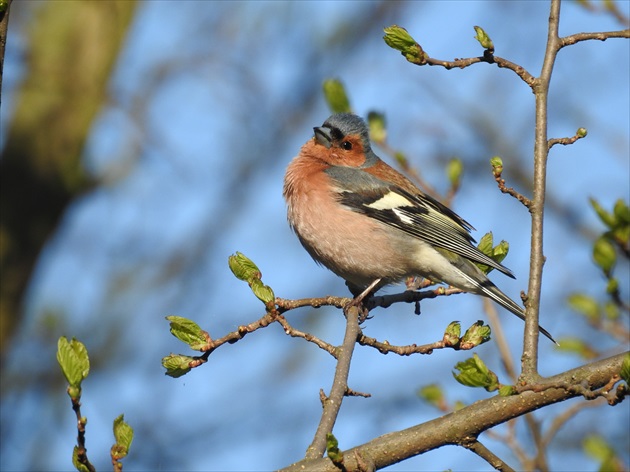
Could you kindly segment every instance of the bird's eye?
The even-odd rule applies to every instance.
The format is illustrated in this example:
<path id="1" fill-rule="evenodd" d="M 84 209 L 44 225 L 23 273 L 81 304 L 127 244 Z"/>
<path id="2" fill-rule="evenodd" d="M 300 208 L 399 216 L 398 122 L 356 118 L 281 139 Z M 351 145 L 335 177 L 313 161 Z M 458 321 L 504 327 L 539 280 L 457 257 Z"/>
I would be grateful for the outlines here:
<path id="1" fill-rule="evenodd" d="M 345 141 L 341 143 L 341 145 L 342 149 L 347 150 L 351 150 L 352 148 L 352 143 L 348 141 Z"/>

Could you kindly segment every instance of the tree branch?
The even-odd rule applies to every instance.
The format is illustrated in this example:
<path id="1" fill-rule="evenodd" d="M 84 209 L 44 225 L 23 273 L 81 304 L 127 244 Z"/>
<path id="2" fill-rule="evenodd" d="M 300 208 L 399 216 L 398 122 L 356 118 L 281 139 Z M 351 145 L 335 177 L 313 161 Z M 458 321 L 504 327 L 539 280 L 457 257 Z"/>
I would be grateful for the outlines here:
<path id="1" fill-rule="evenodd" d="M 593 40 L 605 41 L 610 38 L 630 38 L 630 29 L 625 29 L 625 30 L 602 32 L 580 33 L 564 37 L 560 39 L 559 48 L 575 44 L 582 41 Z"/>
<path id="2" fill-rule="evenodd" d="M 89 460 L 87 456 L 87 450 L 85 446 L 85 428 L 88 420 L 81 414 L 81 408 L 80 397 L 72 398 L 71 396 L 72 408 L 75 413 L 77 422 L 77 444 L 75 453 L 77 462 L 85 467 L 90 472 L 96 472 L 96 468 L 94 466 Z"/>
<path id="3" fill-rule="evenodd" d="M 484 62 L 490 64 L 495 64 L 500 68 L 505 68 L 512 71 L 526 83 L 531 86 L 533 86 L 535 82 L 535 78 L 523 67 L 508 60 L 495 55 L 486 50 L 483 56 L 461 59 L 456 59 L 453 61 L 446 61 L 428 57 L 425 58 L 425 62 L 419 65 L 441 66 L 449 70 L 454 68 L 458 68 L 462 69 L 470 66 L 474 64 Z"/>
<path id="4" fill-rule="evenodd" d="M 337 365 L 332 387 L 329 396 L 323 400 L 323 412 L 315 435 L 313 441 L 306 451 L 305 460 L 314 459 L 323 457 L 326 447 L 326 437 L 327 433 L 331 433 L 337 418 L 340 407 L 344 397 L 349 390 L 347 383 L 352 356 L 359 332 L 359 308 L 349 303 L 344 310 L 346 317 L 346 330 L 342 346 L 338 348 Z"/>
<path id="5" fill-rule="evenodd" d="M 501 459 L 484 446 L 482 443 L 477 440 L 462 444 L 465 448 L 470 450 L 490 464 L 493 468 L 500 471 L 509 472 L 515 472 L 513 468 L 508 465 Z"/>
<path id="6" fill-rule="evenodd" d="M 318 346 L 320 348 L 328 352 L 332 356 L 336 358 L 338 357 L 338 350 L 332 345 L 322 340 L 316 336 L 310 333 L 302 331 L 292 327 L 288 322 L 284 316 L 278 314 L 276 317 L 276 321 L 283 327 L 286 334 L 295 337 L 299 337 Z"/>
<path id="7" fill-rule="evenodd" d="M 545 259 L 543 251 L 543 227 L 546 183 L 547 158 L 549 153 L 547 134 L 548 120 L 547 113 L 549 84 L 560 42 L 558 34 L 560 7 L 560 0 L 552 0 L 549 21 L 549 25 L 546 50 L 540 77 L 536 81 L 534 88 L 536 104 L 535 123 L 534 164 L 533 197 L 530 209 L 532 223 L 531 236 L 530 268 L 528 294 L 526 306 L 526 322 L 522 360 L 522 379 L 526 382 L 534 382 L 538 375 L 538 328 L 543 267 Z"/>
<path id="8" fill-rule="evenodd" d="M 462 445 L 490 428 L 534 410 L 579 396 L 582 394 L 563 388 L 552 388 L 539 392 L 524 392 L 519 395 L 504 397 L 497 396 L 477 402 L 453 413 L 401 431 L 386 434 L 367 443 L 344 452 L 344 465 L 347 470 L 360 470 L 356 457 L 361 457 L 374 464 L 375 470 L 380 469 L 446 445 Z M 596 390 L 606 385 L 614 375 L 620 372 L 623 360 L 627 353 L 623 353 L 612 357 L 580 367 L 543 380 L 540 385 L 568 383 Z M 302 460 L 282 470 L 289 472 L 295 472 L 307 470 L 314 472 L 339 472 L 338 468 L 327 458 L 313 460 Z"/>

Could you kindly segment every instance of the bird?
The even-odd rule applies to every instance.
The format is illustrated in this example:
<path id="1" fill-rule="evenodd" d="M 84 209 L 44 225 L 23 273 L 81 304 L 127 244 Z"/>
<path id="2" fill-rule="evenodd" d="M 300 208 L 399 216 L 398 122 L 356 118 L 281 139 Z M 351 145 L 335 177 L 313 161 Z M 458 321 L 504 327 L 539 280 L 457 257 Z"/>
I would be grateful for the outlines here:
<path id="1" fill-rule="evenodd" d="M 352 293 L 360 300 L 387 285 L 398 283 L 410 277 L 420 277 L 447 284 L 463 291 L 488 297 L 524 321 L 525 311 L 496 286 L 475 263 L 479 263 L 493 268 L 512 278 L 516 278 L 509 269 L 483 253 L 474 245 L 473 226 L 445 205 L 422 191 L 406 177 L 379 158 L 372 149 L 367 125 L 361 117 L 350 113 L 337 113 L 330 116 L 321 126 L 313 128 L 315 134 L 301 148 L 297 156 L 289 163 L 284 178 L 283 195 L 287 205 L 287 220 L 302 245 L 314 260 L 345 280 Z M 539 326 L 539 331 L 555 343 L 551 333 Z"/>

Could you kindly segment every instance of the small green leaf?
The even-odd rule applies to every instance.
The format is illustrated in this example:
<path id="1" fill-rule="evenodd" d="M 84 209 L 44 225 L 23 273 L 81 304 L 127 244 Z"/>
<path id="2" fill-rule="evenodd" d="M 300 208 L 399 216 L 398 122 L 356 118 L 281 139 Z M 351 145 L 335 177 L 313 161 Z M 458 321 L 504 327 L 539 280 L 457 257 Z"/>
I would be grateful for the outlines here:
<path id="1" fill-rule="evenodd" d="M 627 472 L 627 468 L 626 470 L 619 459 L 614 452 L 606 459 L 607 460 L 602 461 L 599 467 L 599 472 Z M 606 0 L 603 1 L 606 2 Z"/>
<path id="2" fill-rule="evenodd" d="M 78 457 L 79 453 L 79 448 L 75 445 L 73 449 L 72 460 L 73 465 L 77 470 L 79 472 L 89 472 L 89 469 L 87 465 L 80 462 Z"/>
<path id="3" fill-rule="evenodd" d="M 597 358 L 599 355 L 599 353 L 583 340 L 579 338 L 569 337 L 565 337 L 560 340 L 558 349 L 563 352 L 575 354 L 587 360 Z"/>
<path id="4" fill-rule="evenodd" d="M 343 453 L 338 447 L 338 441 L 335 436 L 331 433 L 326 433 L 326 445 L 327 455 L 331 460 L 335 464 L 339 464 L 343 463 Z"/>
<path id="5" fill-rule="evenodd" d="M 503 171 L 503 163 L 502 158 L 498 156 L 495 156 L 490 159 L 490 163 L 492 167 L 493 171 L 493 174 L 498 175 L 496 174 L 501 174 Z"/>
<path id="6" fill-rule="evenodd" d="M 609 301 L 603 304 L 603 311 L 606 318 L 613 321 L 618 320 L 621 315 L 619 307 L 614 301 Z M 610 279 L 615 281 L 618 279 Z"/>
<path id="7" fill-rule="evenodd" d="M 437 384 L 432 384 L 422 387 L 418 392 L 418 396 L 425 401 L 438 408 L 442 408 L 445 402 L 444 395 L 442 388 Z"/>
<path id="8" fill-rule="evenodd" d="M 210 338 L 209 334 L 203 330 L 193 321 L 183 317 L 175 316 L 172 315 L 165 318 L 170 322 L 170 332 L 178 339 L 188 345 L 191 349 L 202 351 L 208 350 Z"/>
<path id="9" fill-rule="evenodd" d="M 613 230 L 611 236 L 617 243 L 623 247 L 627 247 L 630 241 L 630 225 L 621 225 Z"/>
<path id="10" fill-rule="evenodd" d="M 372 141 L 378 144 L 385 142 L 387 135 L 386 122 L 384 114 L 373 111 L 368 112 L 368 117 L 369 133 Z"/>
<path id="11" fill-rule="evenodd" d="M 611 295 L 619 292 L 619 282 L 617 278 L 612 277 L 608 279 L 608 280 L 606 288 L 606 292 Z"/>
<path id="12" fill-rule="evenodd" d="M 115 446 L 119 446 L 116 449 L 116 460 L 124 458 L 128 453 L 130 447 L 133 440 L 133 430 L 129 424 L 124 421 L 124 415 L 122 414 L 113 421 L 113 429 L 114 437 L 116 442 Z M 113 454 L 114 448 L 112 448 L 112 458 Z"/>
<path id="13" fill-rule="evenodd" d="M 588 0 L 576 0 L 576 3 L 586 9 L 590 12 L 592 12 L 593 8 L 590 1 Z"/>
<path id="14" fill-rule="evenodd" d="M 628 353 L 624 358 L 622 364 L 620 374 L 621 378 L 628 384 L 630 385 L 630 353 Z"/>
<path id="15" fill-rule="evenodd" d="M 622 199 L 618 199 L 615 203 L 613 211 L 614 216 L 616 220 L 617 225 L 630 225 L 630 208 Z"/>
<path id="16" fill-rule="evenodd" d="M 253 278 L 261 279 L 261 273 L 257 266 L 248 258 L 240 252 L 236 252 L 236 254 L 229 256 L 228 261 L 229 266 L 234 275 L 239 279 L 248 282 Z"/>
<path id="17" fill-rule="evenodd" d="M 261 280 L 253 279 L 250 285 L 253 292 L 256 297 L 260 300 L 267 305 L 273 304 L 275 300 L 275 296 L 273 290 L 268 286 L 263 284 Z"/>
<path id="18" fill-rule="evenodd" d="M 593 257 L 596 263 L 606 275 L 610 274 L 616 262 L 616 252 L 614 247 L 608 239 L 604 237 L 600 237 L 595 242 L 593 248 Z"/>
<path id="19" fill-rule="evenodd" d="M 247 282 L 256 297 L 263 301 L 269 309 L 275 301 L 275 296 L 273 290 L 268 286 L 263 284 L 261 280 L 262 275 L 259 269 L 252 261 L 242 254 L 238 252 L 234 255 L 230 256 L 228 261 L 230 268 L 236 277 Z"/>
<path id="20" fill-rule="evenodd" d="M 323 90 L 326 101 L 330 110 L 334 113 L 349 113 L 352 111 L 348 97 L 343 84 L 339 79 L 328 79 L 323 82 Z"/>
<path id="21" fill-rule="evenodd" d="M 490 340 L 491 330 L 489 326 L 483 324 L 483 321 L 479 320 L 468 329 L 463 336 L 460 341 L 460 345 L 462 349 L 471 349 L 477 346 Z"/>
<path id="22" fill-rule="evenodd" d="M 488 232 L 482 237 L 477 247 L 483 253 L 491 258 L 496 262 L 501 263 L 505 259 L 509 252 L 509 243 L 503 239 L 500 243 L 493 247 L 493 236 L 491 232 Z M 495 269 L 485 264 L 477 263 L 476 264 L 483 272 L 487 274 Z"/>
<path id="23" fill-rule="evenodd" d="M 498 379 L 495 373 L 489 370 L 485 364 L 477 354 L 475 353 L 472 358 L 456 364 L 455 369 L 460 370 L 459 374 L 452 372 L 454 378 L 460 383 L 466 386 L 475 387 L 482 387 L 490 392 L 499 388 L 499 384 Z"/>
<path id="24" fill-rule="evenodd" d="M 589 200 L 591 205 L 602 222 L 607 226 L 612 229 L 616 226 L 616 220 L 614 216 L 606 211 L 595 199 L 591 198 Z"/>
<path id="25" fill-rule="evenodd" d="M 515 386 L 509 385 L 502 385 L 499 389 L 499 395 L 502 397 L 506 397 L 514 395 L 518 393 Z"/>
<path id="26" fill-rule="evenodd" d="M 600 436 L 595 434 L 591 434 L 586 437 L 583 441 L 583 446 L 585 451 L 588 455 L 601 462 L 605 461 L 612 455 L 614 455 L 614 451 L 606 441 Z"/>
<path id="27" fill-rule="evenodd" d="M 501 242 L 493 248 L 493 254 L 491 257 L 497 262 L 501 263 L 509 253 L 509 244 L 506 240 L 501 240 Z"/>
<path id="28" fill-rule="evenodd" d="M 489 232 L 483 235 L 478 244 L 477 247 L 480 251 L 486 255 L 491 257 L 493 252 L 492 250 L 493 246 L 493 232 Z"/>
<path id="29" fill-rule="evenodd" d="M 595 320 L 599 318 L 599 307 L 597 301 L 593 298 L 587 295 L 580 293 L 576 293 L 570 295 L 567 300 L 570 308 L 579 313 L 583 315 L 587 318 L 591 320 Z"/>
<path id="30" fill-rule="evenodd" d="M 64 375 L 71 387 L 78 388 L 89 373 L 89 359 L 87 350 L 83 344 L 74 338 L 70 341 L 65 337 L 61 336 L 58 341 L 57 359 Z"/>
<path id="31" fill-rule="evenodd" d="M 449 161 L 447 165 L 446 171 L 451 187 L 453 191 L 457 191 L 460 186 L 464 168 L 462 159 L 454 158 Z"/>
<path id="32" fill-rule="evenodd" d="M 165 374 L 174 378 L 180 377 L 188 373 L 191 369 L 191 364 L 195 361 L 194 357 L 176 354 L 170 354 L 162 359 L 162 363 L 163 367 L 167 370 Z"/>
<path id="33" fill-rule="evenodd" d="M 506 240 L 501 240 L 497 245 L 493 247 L 491 256 L 495 261 L 500 262 L 506 257 L 509 252 L 509 244 Z"/>
<path id="34" fill-rule="evenodd" d="M 384 28 L 385 35 L 383 39 L 384 39 L 387 45 L 394 49 L 401 51 L 401 52 L 408 48 L 412 47 L 417 44 L 413 37 L 408 33 L 406 29 L 396 25 L 392 25 L 392 26 Z"/>
<path id="35" fill-rule="evenodd" d="M 459 344 L 461 333 L 461 324 L 456 321 L 452 321 L 447 327 L 444 332 L 443 341 L 449 346 L 455 346 Z"/>
<path id="36" fill-rule="evenodd" d="M 383 38 L 385 42 L 388 46 L 401 52 L 401 53 L 409 62 L 420 65 L 425 64 L 427 57 L 421 47 L 405 29 L 396 25 L 392 25 L 392 26 L 384 28 L 385 35 Z"/>
<path id="37" fill-rule="evenodd" d="M 475 38 L 480 44 L 483 48 L 489 50 L 490 52 L 494 52 L 494 46 L 492 41 L 488 34 L 479 26 L 474 26 L 476 34 Z"/>
<path id="38" fill-rule="evenodd" d="M 604 10 L 608 12 L 615 18 L 625 18 L 626 12 L 619 7 L 618 3 L 625 5 L 625 2 L 619 2 L 612 0 L 603 0 L 603 4 Z"/>

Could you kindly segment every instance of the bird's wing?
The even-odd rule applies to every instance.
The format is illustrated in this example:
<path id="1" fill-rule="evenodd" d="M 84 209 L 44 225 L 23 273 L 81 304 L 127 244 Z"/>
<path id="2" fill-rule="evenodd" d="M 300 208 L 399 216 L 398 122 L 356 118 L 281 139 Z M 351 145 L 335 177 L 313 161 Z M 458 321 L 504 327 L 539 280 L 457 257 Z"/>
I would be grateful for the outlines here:
<path id="1" fill-rule="evenodd" d="M 450 209 L 428 195 L 421 193 L 412 194 L 398 186 L 387 183 L 371 175 L 352 168 L 337 167 L 334 171 L 329 173 L 337 185 L 338 199 L 340 203 L 354 211 L 359 212 L 429 243 L 433 246 L 450 251 L 472 261 L 490 266 L 513 278 L 512 272 L 504 266 L 483 253 L 472 244 L 476 241 L 470 234 L 471 225 Z"/>

